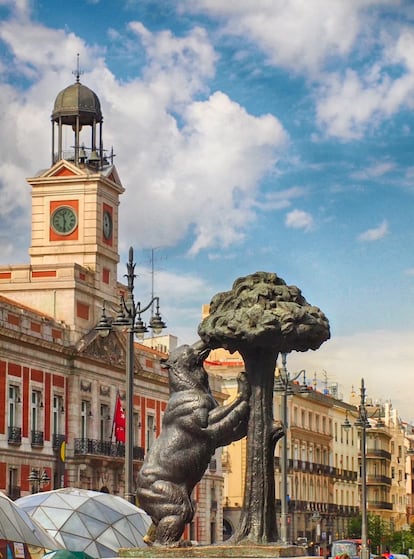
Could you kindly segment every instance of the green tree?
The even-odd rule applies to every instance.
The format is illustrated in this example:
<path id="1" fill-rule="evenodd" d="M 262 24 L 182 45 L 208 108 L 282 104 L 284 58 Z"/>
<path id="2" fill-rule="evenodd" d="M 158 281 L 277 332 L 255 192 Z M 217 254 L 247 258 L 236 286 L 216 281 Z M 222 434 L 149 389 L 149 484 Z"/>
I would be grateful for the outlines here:
<path id="1" fill-rule="evenodd" d="M 387 547 L 396 552 L 390 542 L 390 535 L 389 524 L 379 516 L 374 514 L 368 513 L 367 522 L 367 534 L 370 550 L 372 554 L 380 554 Z M 348 536 L 352 538 L 360 538 L 361 536 L 362 518 L 360 514 L 350 520 L 348 530 Z"/>
<path id="2" fill-rule="evenodd" d="M 410 530 L 403 530 L 396 532 L 390 533 L 389 546 L 392 552 L 404 554 L 408 554 L 408 550 L 414 548 L 414 540 L 413 525 Z"/>
<path id="3" fill-rule="evenodd" d="M 389 535 L 390 537 L 389 523 L 384 520 L 380 516 L 372 514 L 368 514 L 368 537 L 370 541 L 370 546 L 371 552 L 375 554 L 379 554 L 384 551 L 385 547 L 389 547 Z"/>

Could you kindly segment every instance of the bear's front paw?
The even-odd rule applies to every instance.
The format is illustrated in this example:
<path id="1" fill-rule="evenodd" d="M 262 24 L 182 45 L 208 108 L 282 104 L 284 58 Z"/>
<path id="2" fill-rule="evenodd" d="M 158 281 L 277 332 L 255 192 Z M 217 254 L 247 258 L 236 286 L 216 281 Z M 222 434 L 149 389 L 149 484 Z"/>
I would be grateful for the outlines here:
<path id="1" fill-rule="evenodd" d="M 244 371 L 239 374 L 237 381 L 238 383 L 238 390 L 239 394 L 242 399 L 247 400 L 250 398 L 251 390 L 250 384 L 249 384 L 246 373 Z"/>

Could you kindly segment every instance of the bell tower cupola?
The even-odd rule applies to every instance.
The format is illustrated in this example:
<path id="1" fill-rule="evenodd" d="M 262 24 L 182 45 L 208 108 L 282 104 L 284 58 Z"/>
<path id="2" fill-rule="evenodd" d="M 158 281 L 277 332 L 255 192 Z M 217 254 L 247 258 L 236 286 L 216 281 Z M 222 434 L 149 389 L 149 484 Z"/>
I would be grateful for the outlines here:
<path id="1" fill-rule="evenodd" d="M 75 165 L 84 164 L 96 169 L 100 169 L 109 162 L 105 160 L 102 137 L 103 119 L 99 98 L 92 90 L 79 82 L 81 73 L 78 54 L 77 63 L 77 68 L 74 72 L 76 79 L 75 83 L 67 87 L 57 95 L 51 117 L 52 127 L 52 165 L 62 159 L 72 161 Z M 71 127 L 70 137 L 74 139 L 70 146 L 64 146 L 65 127 Z M 85 146 L 85 139 L 88 144 Z"/>

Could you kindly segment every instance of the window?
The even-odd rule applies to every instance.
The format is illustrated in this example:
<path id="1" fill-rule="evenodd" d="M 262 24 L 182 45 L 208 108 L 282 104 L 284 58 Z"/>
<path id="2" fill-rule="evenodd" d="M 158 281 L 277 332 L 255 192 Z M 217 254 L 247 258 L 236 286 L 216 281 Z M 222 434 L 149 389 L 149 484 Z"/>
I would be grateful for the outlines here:
<path id="1" fill-rule="evenodd" d="M 140 417 L 139 413 L 133 413 L 133 434 L 134 446 L 140 446 L 140 429 L 141 425 L 140 421 Z"/>
<path id="2" fill-rule="evenodd" d="M 90 410 L 90 404 L 88 401 L 82 400 L 81 403 L 81 438 L 84 439 L 88 438 L 88 419 L 91 413 Z"/>
<path id="3" fill-rule="evenodd" d="M 56 435 L 63 434 L 64 430 L 63 425 L 64 409 L 62 396 L 54 395 L 53 398 L 52 414 L 53 428 L 53 434 Z"/>
<path id="4" fill-rule="evenodd" d="M 295 427 L 298 423 L 298 408 L 295 406 L 293 409 L 293 425 L 295 425 Z"/>
<path id="5" fill-rule="evenodd" d="M 36 390 L 33 390 L 31 396 L 31 427 L 32 431 L 36 431 L 40 430 L 40 409 L 43 408 L 43 405 L 40 392 Z"/>
<path id="6" fill-rule="evenodd" d="M 153 441 L 154 441 L 156 428 L 155 423 L 155 419 L 153 415 L 147 415 L 147 419 L 146 424 L 147 424 L 146 437 L 146 447 L 148 451 L 152 445 Z"/>
<path id="7" fill-rule="evenodd" d="M 105 404 L 101 404 L 100 409 L 100 440 L 103 441 L 109 440 L 110 436 L 109 428 L 110 424 L 109 406 Z"/>
<path id="8" fill-rule="evenodd" d="M 12 385 L 10 385 L 9 388 L 8 411 L 8 426 L 13 427 L 17 426 L 17 404 L 20 400 L 19 393 L 19 387 Z"/>

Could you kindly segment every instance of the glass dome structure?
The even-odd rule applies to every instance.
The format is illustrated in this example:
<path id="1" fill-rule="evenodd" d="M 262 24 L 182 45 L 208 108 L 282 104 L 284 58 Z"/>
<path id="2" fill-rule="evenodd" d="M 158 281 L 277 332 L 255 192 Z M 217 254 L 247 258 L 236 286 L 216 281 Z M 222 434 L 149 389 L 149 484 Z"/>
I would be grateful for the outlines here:
<path id="1" fill-rule="evenodd" d="M 84 551 L 95 558 L 113 557 L 118 555 L 119 548 L 128 547 L 146 547 L 143 538 L 151 522 L 150 517 L 142 510 L 120 497 L 109 494 L 89 490 L 70 488 L 63 488 L 56 490 L 34 494 L 18 499 L 15 504 L 25 511 L 53 537 L 60 546 L 73 551 Z"/>
<path id="2" fill-rule="evenodd" d="M 55 542 L 45 530 L 40 526 L 23 510 L 4 494 L 0 492 L 0 538 L 4 540 L 23 543 L 45 549 L 51 550 L 61 546 Z"/>

